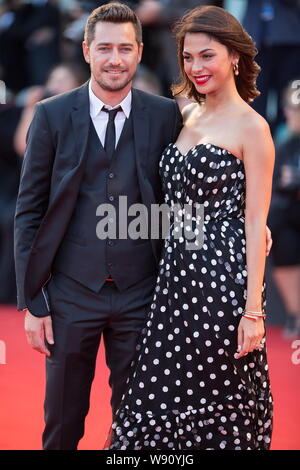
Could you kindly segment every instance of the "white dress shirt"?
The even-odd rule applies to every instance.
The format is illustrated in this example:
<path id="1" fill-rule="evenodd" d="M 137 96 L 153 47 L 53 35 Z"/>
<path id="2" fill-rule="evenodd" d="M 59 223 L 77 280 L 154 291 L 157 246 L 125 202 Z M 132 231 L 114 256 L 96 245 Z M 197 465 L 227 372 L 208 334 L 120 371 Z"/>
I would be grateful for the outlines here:
<path id="1" fill-rule="evenodd" d="M 91 82 L 90 80 L 89 85 L 90 115 L 95 129 L 103 147 L 105 142 L 105 136 L 108 120 L 108 113 L 102 110 L 103 106 L 104 107 L 110 110 L 116 108 L 120 106 L 123 110 L 118 112 L 115 119 L 116 139 L 116 146 L 117 146 L 126 118 L 130 118 L 129 117 L 131 110 L 132 94 L 131 90 L 128 94 L 119 104 L 113 107 L 102 102 L 93 92 L 91 86 Z"/>

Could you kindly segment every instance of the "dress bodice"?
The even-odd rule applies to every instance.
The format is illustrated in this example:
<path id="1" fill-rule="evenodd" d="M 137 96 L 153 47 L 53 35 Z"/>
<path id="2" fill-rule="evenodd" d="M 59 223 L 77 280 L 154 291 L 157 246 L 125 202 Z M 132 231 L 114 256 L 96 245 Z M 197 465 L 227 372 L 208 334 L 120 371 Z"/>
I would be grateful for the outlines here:
<path id="1" fill-rule="evenodd" d="M 211 144 L 199 144 L 191 148 L 186 155 L 181 154 L 176 145 L 171 143 L 167 147 L 162 155 L 159 168 L 165 196 L 165 202 L 171 207 L 175 205 L 193 205 L 202 204 L 204 208 L 204 221 L 244 217 L 245 203 L 245 174 L 243 161 L 236 157 L 227 150 Z"/>

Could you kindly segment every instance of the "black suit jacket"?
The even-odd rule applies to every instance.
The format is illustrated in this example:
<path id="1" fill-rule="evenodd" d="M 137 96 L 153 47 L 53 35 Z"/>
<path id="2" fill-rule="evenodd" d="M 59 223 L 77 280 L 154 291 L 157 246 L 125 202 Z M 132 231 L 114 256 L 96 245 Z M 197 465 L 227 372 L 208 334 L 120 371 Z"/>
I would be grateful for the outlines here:
<path id="1" fill-rule="evenodd" d="M 72 91 L 38 103 L 28 134 L 27 147 L 24 158 L 15 217 L 15 257 L 17 288 L 17 309 L 28 308 L 34 315 L 43 316 L 49 314 L 46 295 L 43 288 L 51 276 L 51 270 L 55 255 L 62 241 L 75 206 L 86 159 L 90 117 L 89 112 L 88 83 Z M 158 160 L 165 147 L 171 142 L 175 141 L 181 128 L 181 116 L 175 101 L 133 89 L 132 102 L 132 113 L 134 130 L 137 172 L 143 203 L 150 209 L 150 204 L 162 202 L 161 185 L 158 172 Z M 157 240 L 152 242 L 155 257 L 159 260 L 161 244 Z"/>

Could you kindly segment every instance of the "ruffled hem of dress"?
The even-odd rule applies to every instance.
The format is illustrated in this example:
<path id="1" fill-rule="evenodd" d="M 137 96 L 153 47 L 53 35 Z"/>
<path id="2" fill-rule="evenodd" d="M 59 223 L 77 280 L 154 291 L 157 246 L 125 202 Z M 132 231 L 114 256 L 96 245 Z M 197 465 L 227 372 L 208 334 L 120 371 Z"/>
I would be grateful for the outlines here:
<path id="1" fill-rule="evenodd" d="M 223 450 L 269 450 L 272 436 L 272 428 L 273 406 L 272 395 L 262 397 L 256 401 L 256 405 L 252 407 L 242 405 L 241 401 L 234 403 L 237 399 L 231 396 L 225 405 L 216 403 L 197 409 L 189 409 L 184 412 L 175 410 L 158 415 L 148 412 L 142 416 L 141 413 L 131 411 L 126 407 L 119 410 L 106 440 L 104 450 Z M 241 419 L 244 423 L 242 432 L 240 428 Z"/>

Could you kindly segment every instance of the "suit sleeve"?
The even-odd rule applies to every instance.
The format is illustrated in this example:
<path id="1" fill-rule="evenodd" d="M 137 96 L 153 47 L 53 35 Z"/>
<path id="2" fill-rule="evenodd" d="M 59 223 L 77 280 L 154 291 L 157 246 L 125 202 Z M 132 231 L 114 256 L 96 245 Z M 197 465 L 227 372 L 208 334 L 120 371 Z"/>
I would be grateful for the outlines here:
<path id="1" fill-rule="evenodd" d="M 178 105 L 174 99 L 173 101 L 173 105 L 175 109 L 174 127 L 173 130 L 173 137 L 172 142 L 175 142 L 183 126 L 183 124 L 182 115 L 178 106 Z"/>
<path id="2" fill-rule="evenodd" d="M 24 280 L 32 244 L 46 212 L 48 205 L 52 170 L 55 151 L 44 106 L 41 102 L 36 107 L 35 113 L 27 135 L 27 144 L 22 166 L 19 190 L 16 207 L 14 226 L 14 243 L 15 263 L 17 287 L 17 305 L 18 311 L 26 308 L 24 296 Z"/>

